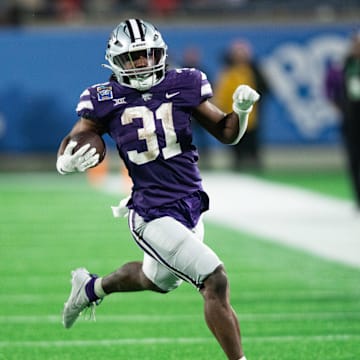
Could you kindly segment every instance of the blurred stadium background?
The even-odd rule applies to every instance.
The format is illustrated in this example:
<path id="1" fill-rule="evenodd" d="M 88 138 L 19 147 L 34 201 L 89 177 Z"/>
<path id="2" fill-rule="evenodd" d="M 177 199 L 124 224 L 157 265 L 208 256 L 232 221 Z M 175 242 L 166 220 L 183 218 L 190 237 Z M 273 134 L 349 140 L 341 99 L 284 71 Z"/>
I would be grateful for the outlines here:
<path id="1" fill-rule="evenodd" d="M 76 119 L 75 108 L 80 93 L 88 85 L 106 80 L 110 73 L 100 65 L 104 62 L 104 48 L 111 29 L 121 20 L 128 17 L 141 17 L 156 22 L 169 46 L 169 58 L 171 65 L 181 64 L 184 52 L 190 47 L 196 48 L 201 56 L 201 66 L 214 83 L 222 64 L 222 57 L 232 40 L 243 39 L 252 45 L 253 56 L 269 85 L 269 94 L 264 96 L 260 122 L 260 135 L 261 151 L 265 169 L 282 168 L 321 168 L 339 169 L 344 167 L 338 114 L 325 98 L 324 87 L 324 74 L 329 61 L 341 58 L 346 51 L 350 34 L 359 24 L 360 6 L 358 1 L 300 1 L 228 0 L 221 2 L 210 0 L 97 1 L 65 0 L 57 1 L 35 0 L 3 1 L 0 5 L 0 43 L 2 55 L 0 59 L 0 170 L 34 170 L 53 169 L 54 157 L 59 142 Z M 231 154 L 228 149 L 219 145 L 214 140 L 205 139 L 211 146 L 211 166 L 225 168 L 229 166 Z"/>

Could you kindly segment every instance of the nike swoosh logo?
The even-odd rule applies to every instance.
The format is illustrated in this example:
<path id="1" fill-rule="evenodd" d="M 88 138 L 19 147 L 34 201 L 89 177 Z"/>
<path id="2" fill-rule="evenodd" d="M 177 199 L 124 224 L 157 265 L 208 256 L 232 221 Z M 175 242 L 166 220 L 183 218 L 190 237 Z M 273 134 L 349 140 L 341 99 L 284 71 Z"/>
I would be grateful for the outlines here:
<path id="1" fill-rule="evenodd" d="M 170 99 L 171 98 L 178 95 L 179 93 L 180 95 L 180 91 L 173 93 L 169 94 L 171 93 L 166 93 L 165 95 L 166 99 Z"/>

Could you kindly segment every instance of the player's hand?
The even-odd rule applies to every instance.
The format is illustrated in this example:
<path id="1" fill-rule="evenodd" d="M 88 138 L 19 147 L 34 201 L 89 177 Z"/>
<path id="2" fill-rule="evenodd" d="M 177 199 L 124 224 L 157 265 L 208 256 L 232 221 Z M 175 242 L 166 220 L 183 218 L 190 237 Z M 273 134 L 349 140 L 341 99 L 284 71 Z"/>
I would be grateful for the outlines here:
<path id="1" fill-rule="evenodd" d="M 74 153 L 73 151 L 77 144 L 77 142 L 71 140 L 67 145 L 65 149 L 63 154 L 58 157 L 56 165 L 57 169 L 60 174 L 64 174 L 74 172 L 76 171 L 83 172 L 89 168 L 95 166 L 99 161 L 99 154 L 97 154 L 95 148 L 90 148 L 91 144 L 87 144 L 83 146 Z"/>
<path id="2" fill-rule="evenodd" d="M 241 112 L 245 112 L 249 113 L 252 109 L 254 103 L 259 100 L 260 96 L 260 94 L 258 93 L 248 85 L 239 85 L 233 94 L 233 111 L 237 113 Z"/>

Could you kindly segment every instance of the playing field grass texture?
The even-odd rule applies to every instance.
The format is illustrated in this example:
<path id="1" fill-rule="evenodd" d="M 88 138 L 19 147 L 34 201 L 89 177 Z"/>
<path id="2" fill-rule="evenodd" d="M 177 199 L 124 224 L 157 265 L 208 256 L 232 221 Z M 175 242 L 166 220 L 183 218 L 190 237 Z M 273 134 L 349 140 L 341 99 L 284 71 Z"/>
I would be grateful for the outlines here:
<path id="1" fill-rule="evenodd" d="M 84 360 L 120 359 L 159 360 L 212 360 L 226 358 L 204 323 L 202 312 L 202 297 L 192 286 L 185 284 L 173 292 L 165 295 L 147 292 L 114 294 L 106 298 L 96 311 L 96 322 L 87 319 L 88 314 L 80 318 L 71 329 L 64 329 L 61 323 L 61 311 L 70 291 L 70 271 L 78 267 L 85 267 L 90 271 L 104 276 L 126 262 L 141 259 L 142 254 L 130 236 L 125 219 L 112 218 L 110 206 L 118 204 L 119 196 L 105 193 L 89 185 L 84 174 L 62 176 L 54 174 L 19 173 L 11 174 L 1 173 L 0 178 L 0 268 L 1 272 L 0 299 L 0 360 Z M 256 236 L 206 221 L 206 241 L 224 261 L 230 278 L 232 304 L 238 314 L 241 324 L 244 348 L 248 360 L 320 360 L 325 359 L 360 360 L 360 269 L 324 259 L 306 252 L 290 248 Z M 269 181 L 299 186 L 343 199 L 352 199 L 346 175 L 337 173 L 268 173 L 256 176 Z"/>

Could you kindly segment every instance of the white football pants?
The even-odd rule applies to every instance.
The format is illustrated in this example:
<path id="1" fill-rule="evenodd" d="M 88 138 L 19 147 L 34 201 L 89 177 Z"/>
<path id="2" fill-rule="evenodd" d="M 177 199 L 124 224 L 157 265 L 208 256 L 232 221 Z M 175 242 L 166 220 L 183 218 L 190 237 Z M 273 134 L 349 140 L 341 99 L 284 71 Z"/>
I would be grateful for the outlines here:
<path id="1" fill-rule="evenodd" d="M 184 280 L 192 284 L 200 290 L 206 278 L 222 263 L 213 250 L 203 243 L 204 233 L 204 226 L 201 217 L 195 229 L 190 230 L 173 218 L 168 216 L 156 219 L 146 223 L 141 216 L 137 214 L 134 210 L 129 210 L 129 228 L 136 242 L 144 250 L 143 269 L 146 276 L 156 285 L 164 291 L 169 291 L 178 287 Z"/>

